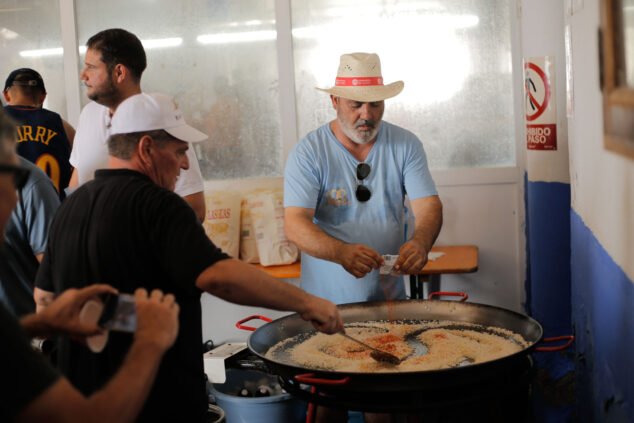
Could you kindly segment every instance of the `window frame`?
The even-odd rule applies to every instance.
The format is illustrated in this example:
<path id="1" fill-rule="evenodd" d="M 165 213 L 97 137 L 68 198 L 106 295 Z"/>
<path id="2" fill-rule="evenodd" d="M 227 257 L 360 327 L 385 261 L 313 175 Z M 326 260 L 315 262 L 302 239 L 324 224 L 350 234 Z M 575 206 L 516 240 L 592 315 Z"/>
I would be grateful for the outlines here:
<path id="1" fill-rule="evenodd" d="M 623 24 L 623 11 L 618 8 L 623 2 L 616 0 L 601 0 L 602 27 L 600 37 L 600 49 L 602 49 L 600 70 L 602 78 L 604 134 L 604 145 L 606 149 L 630 158 L 634 160 L 634 131 L 628 130 L 623 126 L 630 126 L 625 122 L 631 122 L 634 117 L 634 88 L 620 84 L 617 75 L 625 71 L 624 66 L 625 59 L 624 54 L 625 38 Z"/>
<path id="2" fill-rule="evenodd" d="M 431 169 L 433 176 L 451 185 L 476 185 L 483 182 L 478 178 L 473 179 L 470 170 L 474 171 L 477 175 L 487 175 L 484 179 L 490 182 L 507 183 L 523 174 L 525 167 L 525 161 L 523 109 L 521 104 L 523 81 L 520 32 L 520 18 L 521 14 L 520 3 L 516 2 L 516 13 L 511 12 L 511 40 L 513 84 L 513 98 L 515 122 L 515 166 L 470 168 L 466 169 Z M 276 42 L 279 85 L 280 125 L 282 141 L 283 163 L 285 163 L 289 153 L 301 137 L 297 132 L 297 117 L 292 39 L 291 0 L 275 0 L 275 10 L 277 37 Z M 60 0 L 60 17 L 62 28 L 62 40 L 65 82 L 67 101 L 67 117 L 72 126 L 77 126 L 81 109 L 81 97 L 79 71 L 83 64 L 80 60 L 75 11 L 75 0 Z"/>

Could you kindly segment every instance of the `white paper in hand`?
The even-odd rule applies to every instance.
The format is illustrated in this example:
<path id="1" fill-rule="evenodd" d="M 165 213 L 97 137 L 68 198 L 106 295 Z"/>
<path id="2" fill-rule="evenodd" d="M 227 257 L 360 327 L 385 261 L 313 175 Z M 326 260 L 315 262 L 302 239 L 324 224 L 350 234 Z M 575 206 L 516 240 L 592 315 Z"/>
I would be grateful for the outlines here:
<path id="1" fill-rule="evenodd" d="M 399 274 L 395 271 L 393 269 L 396 262 L 399 256 L 397 255 L 390 255 L 386 254 L 381 256 L 384 259 L 385 263 L 380 267 L 379 271 L 381 275 L 385 275 L 398 276 Z"/>

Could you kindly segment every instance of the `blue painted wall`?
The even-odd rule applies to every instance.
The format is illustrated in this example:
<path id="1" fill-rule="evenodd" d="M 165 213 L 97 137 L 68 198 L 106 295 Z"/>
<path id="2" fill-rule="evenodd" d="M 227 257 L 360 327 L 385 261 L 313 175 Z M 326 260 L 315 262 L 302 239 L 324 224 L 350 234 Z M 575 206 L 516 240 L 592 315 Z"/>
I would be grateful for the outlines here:
<path id="1" fill-rule="evenodd" d="M 570 254 L 570 185 L 566 183 L 550 182 L 536 182 L 526 181 L 526 188 L 528 261 L 527 296 L 527 311 L 543 325 L 545 337 L 569 334 L 571 330 L 571 307 L 570 303 L 571 291 Z"/>
<path id="2" fill-rule="evenodd" d="M 570 226 L 570 184 L 557 182 L 529 181 L 525 175 L 527 262 L 527 279 L 526 283 L 527 297 L 526 311 L 544 327 L 544 338 L 572 334 L 571 311 Z M 533 421 L 559 423 L 574 419 L 574 356 L 572 347 L 563 352 L 543 352 L 534 354 L 537 373 L 534 385 Z"/>
<path id="3" fill-rule="evenodd" d="M 634 284 L 604 249 L 577 213 L 572 209 L 571 217 L 572 316 L 576 334 L 576 373 L 577 405 L 579 413 L 579 420 L 583 422 L 634 422 Z"/>

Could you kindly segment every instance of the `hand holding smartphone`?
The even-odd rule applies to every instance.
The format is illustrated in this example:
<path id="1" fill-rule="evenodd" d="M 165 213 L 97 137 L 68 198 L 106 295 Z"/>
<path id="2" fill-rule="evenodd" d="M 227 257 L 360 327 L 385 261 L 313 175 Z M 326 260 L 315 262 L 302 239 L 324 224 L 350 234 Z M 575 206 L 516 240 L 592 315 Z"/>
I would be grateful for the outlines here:
<path id="1" fill-rule="evenodd" d="M 103 298 L 104 304 L 104 308 L 98 323 L 99 326 L 105 329 L 124 332 L 135 332 L 137 327 L 135 296 L 128 294 L 108 294 Z"/>
<path id="2" fill-rule="evenodd" d="M 101 300 L 90 300 L 85 303 L 80 313 L 80 321 L 84 323 L 96 323 L 106 331 L 102 334 L 91 336 L 86 338 L 86 345 L 94 352 L 101 352 L 107 343 L 109 330 L 125 332 L 135 332 L 137 327 L 136 314 L 136 301 L 134 295 L 124 294 L 107 294 L 100 296 Z"/>

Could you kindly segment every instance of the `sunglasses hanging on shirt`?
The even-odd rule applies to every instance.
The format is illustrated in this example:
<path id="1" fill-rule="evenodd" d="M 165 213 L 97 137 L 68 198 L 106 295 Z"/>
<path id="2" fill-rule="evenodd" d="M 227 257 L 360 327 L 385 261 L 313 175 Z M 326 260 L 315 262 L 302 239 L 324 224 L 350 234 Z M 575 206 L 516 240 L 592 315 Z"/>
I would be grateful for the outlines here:
<path id="1" fill-rule="evenodd" d="M 372 193 L 367 186 L 363 185 L 362 181 L 370 175 L 371 169 L 370 165 L 366 163 L 359 163 L 356 169 L 357 185 L 355 195 L 358 201 L 363 202 L 368 201 L 371 197 Z"/>

